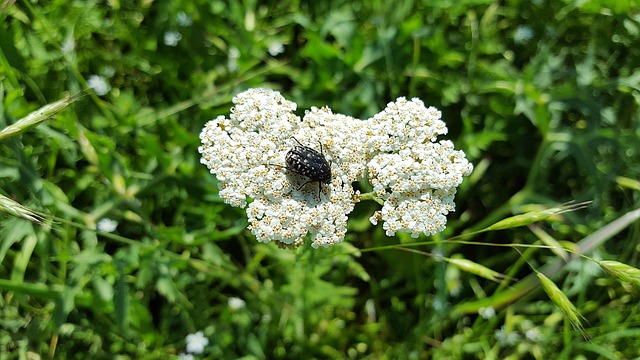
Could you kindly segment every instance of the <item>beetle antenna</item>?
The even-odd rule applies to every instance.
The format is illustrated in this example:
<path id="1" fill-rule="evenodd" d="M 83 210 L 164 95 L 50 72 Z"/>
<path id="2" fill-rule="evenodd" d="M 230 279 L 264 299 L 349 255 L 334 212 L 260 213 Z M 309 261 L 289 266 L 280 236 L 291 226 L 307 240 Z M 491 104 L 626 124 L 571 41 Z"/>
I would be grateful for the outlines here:
<path id="1" fill-rule="evenodd" d="M 292 137 L 300 146 L 304 147 L 304 145 L 298 141 L 295 137 L 292 136 Z"/>

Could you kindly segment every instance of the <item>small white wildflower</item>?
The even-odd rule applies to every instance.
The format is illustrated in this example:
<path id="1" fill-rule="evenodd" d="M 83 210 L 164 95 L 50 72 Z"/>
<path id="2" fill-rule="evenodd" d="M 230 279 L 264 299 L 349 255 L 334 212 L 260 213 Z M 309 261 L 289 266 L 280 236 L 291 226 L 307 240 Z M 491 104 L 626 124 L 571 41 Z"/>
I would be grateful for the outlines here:
<path id="1" fill-rule="evenodd" d="M 204 336 L 202 330 L 192 334 L 187 335 L 186 340 L 186 352 L 193 354 L 201 354 L 204 350 L 204 349 L 208 344 L 210 340 Z"/>
<path id="2" fill-rule="evenodd" d="M 515 346 L 520 339 L 520 334 L 516 331 L 511 330 L 507 330 L 504 325 L 500 329 L 495 331 L 495 337 L 498 342 L 501 346 Z"/>
<path id="3" fill-rule="evenodd" d="M 173 47 L 177 46 L 177 45 L 182 38 L 182 36 L 180 32 L 176 31 L 168 31 L 164 33 L 164 44 L 167 46 Z"/>
<path id="4" fill-rule="evenodd" d="M 517 27 L 514 33 L 513 37 L 516 44 L 526 44 L 533 38 L 534 34 L 533 30 L 528 26 L 524 25 L 522 25 Z"/>
<path id="5" fill-rule="evenodd" d="M 241 53 L 240 52 L 237 48 L 233 47 L 231 47 L 228 52 L 227 66 L 229 72 L 234 72 L 238 70 L 238 65 L 237 63 Z"/>
<path id="6" fill-rule="evenodd" d="M 230 297 L 228 300 L 228 306 L 233 310 L 237 310 L 245 307 L 246 304 L 244 300 L 240 298 L 236 297 Z"/>
<path id="7" fill-rule="evenodd" d="M 368 299 L 365 303 L 365 311 L 367 315 L 367 318 L 369 322 L 373 323 L 377 322 L 377 318 L 376 305 L 374 300 L 372 299 Z"/>
<path id="8" fill-rule="evenodd" d="M 118 222 L 109 218 L 103 218 L 98 221 L 98 222 L 96 226 L 99 231 L 111 233 L 111 232 L 115 231 L 118 225 Z"/>
<path id="9" fill-rule="evenodd" d="M 385 201 L 383 208 L 371 217 L 372 224 L 384 219 L 384 228 L 389 236 L 399 231 L 408 232 L 417 237 L 419 233 L 433 234 L 444 229 L 447 213 L 454 210 L 453 198 L 463 176 L 468 175 L 473 168 L 461 151 L 455 151 L 450 141 L 435 142 L 437 135 L 446 133 L 447 129 L 436 108 L 428 108 L 418 99 L 407 101 L 401 97 L 373 118 L 365 121 L 334 113 L 327 107 L 309 109 L 302 120 L 294 114 L 297 106 L 275 91 L 264 89 L 251 89 L 236 95 L 229 119 L 221 116 L 207 123 L 200 135 L 202 145 L 198 149 L 202 156 L 201 160 L 219 180 L 219 196 L 232 206 L 246 208 L 250 229 L 260 242 L 278 241 L 285 244 L 299 244 L 307 234 L 311 234 L 313 248 L 329 246 L 342 241 L 346 233 L 347 216 L 353 209 L 361 194 L 355 192 L 351 184 L 362 179 L 367 171 L 376 195 Z M 330 184 L 322 184 L 320 195 L 315 183 L 305 185 L 309 180 L 283 169 L 287 153 L 297 141 L 306 146 L 319 150 L 331 165 L 332 178 Z"/>
<path id="10" fill-rule="evenodd" d="M 186 27 L 191 26 L 193 22 L 192 17 L 185 12 L 183 11 L 179 11 L 176 16 L 177 20 L 177 23 L 181 26 Z"/>
<path id="11" fill-rule="evenodd" d="M 284 45 L 280 42 L 274 42 L 269 45 L 267 50 L 268 52 L 271 56 L 275 56 L 279 54 L 284 52 Z"/>
<path id="12" fill-rule="evenodd" d="M 535 343 L 535 342 L 539 342 L 543 340 L 544 339 L 544 335 L 542 333 L 539 328 L 535 327 L 530 329 L 525 332 L 525 337 L 529 340 Z"/>
<path id="13" fill-rule="evenodd" d="M 111 87 L 107 80 L 103 76 L 95 75 L 91 75 L 87 81 L 87 86 L 94 91 L 96 95 L 101 96 L 106 95 L 111 89 Z"/>
<path id="14" fill-rule="evenodd" d="M 191 354 L 179 353 L 178 358 L 180 360 L 195 360 L 195 357 Z"/>
<path id="15" fill-rule="evenodd" d="M 115 68 L 112 66 L 106 66 L 101 70 L 101 74 L 106 77 L 109 78 L 113 77 L 115 74 Z"/>
<path id="16" fill-rule="evenodd" d="M 487 307 L 484 307 L 479 309 L 478 313 L 481 317 L 485 319 L 489 319 L 495 317 L 496 313 L 495 309 L 491 306 Z"/>
<path id="17" fill-rule="evenodd" d="M 460 281 L 458 280 L 453 282 L 449 282 L 447 287 L 450 295 L 453 297 L 457 297 L 462 293 L 463 287 Z"/>
<path id="18" fill-rule="evenodd" d="M 525 338 L 535 343 L 543 340 L 544 336 L 538 327 L 530 320 L 526 319 L 520 322 L 520 331 L 525 334 Z"/>
<path id="19" fill-rule="evenodd" d="M 75 50 L 76 44 L 75 40 L 72 35 L 73 34 L 68 34 L 70 35 L 66 36 L 64 41 L 61 45 L 61 49 L 63 53 L 67 54 L 71 53 Z"/>
<path id="20" fill-rule="evenodd" d="M 436 312 L 441 313 L 445 311 L 447 307 L 447 303 L 443 301 L 438 297 L 432 302 L 432 307 Z"/>

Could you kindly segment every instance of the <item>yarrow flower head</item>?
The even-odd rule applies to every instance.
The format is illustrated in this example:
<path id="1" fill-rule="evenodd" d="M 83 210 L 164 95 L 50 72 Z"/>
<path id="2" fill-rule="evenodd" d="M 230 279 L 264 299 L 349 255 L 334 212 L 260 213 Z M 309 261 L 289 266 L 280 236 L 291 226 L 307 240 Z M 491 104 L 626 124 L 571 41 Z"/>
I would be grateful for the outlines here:
<path id="1" fill-rule="evenodd" d="M 463 177 L 471 173 L 473 167 L 465 158 L 463 152 L 454 150 L 451 141 L 435 142 L 437 135 L 446 133 L 447 129 L 436 108 L 426 108 L 418 98 L 408 101 L 403 97 L 389 104 L 384 111 L 367 120 L 359 120 L 346 115 L 334 114 L 328 107 L 307 109 L 302 120 L 294 114 L 297 106 L 275 91 L 264 89 L 250 89 L 234 97 L 230 118 L 222 116 L 208 122 L 200 135 L 202 162 L 218 177 L 220 198 L 230 205 L 246 208 L 251 231 L 260 242 L 276 241 L 288 245 L 300 245 L 306 235 L 310 233 L 313 247 L 329 246 L 342 241 L 346 233 L 347 216 L 362 197 L 350 184 L 367 177 L 373 187 L 372 195 L 384 206 L 370 218 L 374 225 L 382 219 L 388 236 L 400 231 L 408 232 L 417 237 L 419 233 L 432 234 L 445 228 L 447 212 L 454 210 L 453 197 Z M 332 178 L 320 186 L 316 179 L 305 177 L 287 165 L 287 154 L 298 142 L 321 153 L 306 163 L 300 158 L 300 164 L 312 170 L 319 155 L 329 163 Z"/>
<path id="2" fill-rule="evenodd" d="M 412 237 L 417 237 L 421 233 L 432 235 L 445 229 L 446 215 L 455 210 L 454 197 L 457 187 L 462 181 L 462 177 L 470 174 L 473 168 L 466 158 L 464 152 L 454 150 L 453 142 L 445 140 L 435 143 L 437 135 L 446 134 L 448 130 L 445 123 L 440 118 L 442 113 L 433 107 L 425 108 L 423 102 L 416 98 L 409 101 L 400 97 L 396 102 L 388 104 L 386 109 L 369 120 L 372 136 L 367 138 L 367 149 L 375 156 L 367 163 L 368 176 L 374 191 L 378 197 L 384 200 L 383 208 L 371 217 L 370 221 L 375 225 L 380 220 L 386 221 L 383 226 L 388 236 L 393 236 L 397 231 L 410 233 Z"/>

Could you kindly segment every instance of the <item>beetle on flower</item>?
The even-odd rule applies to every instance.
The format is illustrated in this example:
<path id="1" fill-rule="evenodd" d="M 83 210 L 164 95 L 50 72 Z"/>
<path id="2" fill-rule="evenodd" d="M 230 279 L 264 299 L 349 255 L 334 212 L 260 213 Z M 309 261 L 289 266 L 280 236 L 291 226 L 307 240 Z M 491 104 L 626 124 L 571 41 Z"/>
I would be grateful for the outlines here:
<path id="1" fill-rule="evenodd" d="M 306 177 L 308 180 L 299 187 L 298 191 L 302 189 L 306 184 L 318 182 L 318 197 L 320 197 L 322 183 L 329 184 L 332 177 L 330 165 L 324 156 L 322 149 L 322 145 L 320 142 L 320 147 L 321 151 L 319 152 L 309 147 L 302 145 L 297 139 L 293 138 L 300 146 L 295 146 L 286 153 L 286 164 L 285 169 L 296 174 Z M 270 164 L 276 166 L 283 167 L 283 166 L 275 164 Z"/>
<path id="2" fill-rule="evenodd" d="M 260 242 L 276 241 L 288 245 L 301 245 L 306 235 L 310 234 L 312 247 L 330 246 L 343 240 L 346 233 L 347 216 L 361 199 L 374 199 L 384 207 L 370 218 L 372 223 L 382 220 L 388 236 L 402 230 L 416 236 L 421 233 L 429 235 L 444 229 L 447 213 L 454 210 L 453 197 L 462 177 L 470 174 L 473 168 L 461 151 L 455 151 L 450 141 L 435 142 L 437 135 L 445 134 L 447 130 L 438 110 L 432 107 L 428 108 L 418 99 L 399 98 L 369 120 L 360 120 L 333 112 L 327 107 L 308 109 L 302 121 L 294 113 L 296 104 L 286 100 L 278 92 L 266 89 L 250 89 L 234 97 L 230 118 L 221 116 L 207 123 L 200 136 L 202 144 L 199 148 L 201 160 L 219 180 L 219 197 L 232 206 L 246 207 L 250 229 Z M 353 189 L 352 184 L 366 177 L 371 183 L 374 192 L 361 194 Z M 296 174 L 305 178 L 303 183 L 292 182 L 287 172 Z M 317 197 L 314 190 L 304 185 L 318 181 Z M 320 145 L 320 152 L 304 144 L 316 143 Z M 292 138 L 297 142 L 292 148 L 290 144 Z"/>

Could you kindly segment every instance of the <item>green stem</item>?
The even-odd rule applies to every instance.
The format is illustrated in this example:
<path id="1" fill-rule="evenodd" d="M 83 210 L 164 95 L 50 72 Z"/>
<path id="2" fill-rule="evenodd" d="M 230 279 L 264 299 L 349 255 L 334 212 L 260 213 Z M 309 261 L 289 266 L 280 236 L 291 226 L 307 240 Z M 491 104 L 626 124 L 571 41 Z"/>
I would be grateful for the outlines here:
<path id="1" fill-rule="evenodd" d="M 360 194 L 359 197 L 360 200 L 371 200 L 376 202 L 381 205 L 384 205 L 384 200 L 376 195 L 375 192 L 370 192 L 368 193 Z"/>

